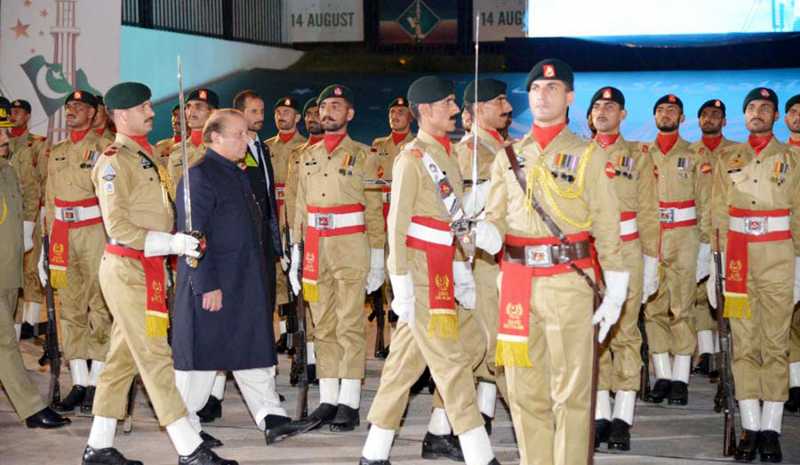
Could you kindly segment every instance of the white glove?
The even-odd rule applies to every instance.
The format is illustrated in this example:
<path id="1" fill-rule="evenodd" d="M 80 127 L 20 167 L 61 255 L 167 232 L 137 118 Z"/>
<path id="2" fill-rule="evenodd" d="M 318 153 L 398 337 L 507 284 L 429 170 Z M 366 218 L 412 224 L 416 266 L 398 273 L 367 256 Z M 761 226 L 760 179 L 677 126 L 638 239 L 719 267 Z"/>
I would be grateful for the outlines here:
<path id="1" fill-rule="evenodd" d="M 647 255 L 643 255 L 643 286 L 642 303 L 646 303 L 650 296 L 657 292 L 659 284 L 658 267 L 658 259 Z"/>
<path id="2" fill-rule="evenodd" d="M 366 293 L 370 294 L 381 287 L 385 279 L 384 268 L 385 258 L 383 249 L 371 249 L 370 269 L 367 277 L 366 286 Z"/>
<path id="3" fill-rule="evenodd" d="M 290 263 L 291 263 L 289 258 L 284 255 L 280 257 L 279 261 L 282 271 L 285 272 L 289 269 Z"/>
<path id="4" fill-rule="evenodd" d="M 595 312 L 592 319 L 592 324 L 599 324 L 598 342 L 602 342 L 605 338 L 613 325 L 617 322 L 620 316 L 622 307 L 626 299 L 630 274 L 626 271 L 604 271 L 604 277 L 606 284 L 606 289 L 605 296 L 600 306 Z"/>
<path id="5" fill-rule="evenodd" d="M 484 182 L 476 186 L 472 186 L 472 189 L 468 192 L 464 194 L 463 201 L 463 207 L 464 211 L 468 217 L 474 217 L 483 210 L 486 204 L 489 192 L 490 182 Z"/>
<path id="6" fill-rule="evenodd" d="M 301 287 L 299 276 L 300 252 L 298 242 L 292 245 L 290 266 L 289 271 L 289 279 L 294 295 L 299 295 Z"/>
<path id="7" fill-rule="evenodd" d="M 414 286 L 410 273 L 399 275 L 390 274 L 390 279 L 394 298 L 391 303 L 391 308 L 398 316 L 400 321 L 409 322 L 413 319 L 415 303 Z"/>
<path id="8" fill-rule="evenodd" d="M 496 254 L 500 251 L 503 242 L 499 232 L 493 224 L 485 220 L 477 223 L 475 230 L 475 244 L 477 248 L 480 248 L 492 255 Z"/>
<path id="9" fill-rule="evenodd" d="M 26 221 L 23 224 L 23 234 L 24 252 L 30 251 L 33 247 L 33 234 L 35 223 Z"/>
<path id="10" fill-rule="evenodd" d="M 145 239 L 144 252 L 145 257 L 150 257 L 172 255 L 185 255 L 194 258 L 199 258 L 201 254 L 199 248 L 199 241 L 195 238 L 189 235 L 182 233 L 177 233 L 173 234 L 157 231 L 148 231 Z"/>
<path id="11" fill-rule="evenodd" d="M 472 272 L 468 262 L 460 261 L 455 261 L 453 264 L 454 288 L 454 296 L 464 309 L 474 309 L 476 305 L 476 287 Z"/>
<path id="12" fill-rule="evenodd" d="M 717 275 L 715 265 L 710 268 L 709 278 L 706 283 L 706 287 L 708 300 L 711 307 L 718 309 L 716 287 Z M 724 277 L 724 272 L 726 264 L 724 252 L 720 255 L 723 273 L 723 279 Z"/>
<path id="13" fill-rule="evenodd" d="M 794 301 L 795 305 L 800 299 L 800 257 L 795 256 L 795 264 L 794 287 Z"/>
<path id="14" fill-rule="evenodd" d="M 44 254 L 46 253 L 43 245 L 39 255 L 38 263 L 37 264 L 38 274 L 42 287 L 46 286 L 49 279 L 49 275 L 47 271 L 44 266 Z"/>
<path id="15" fill-rule="evenodd" d="M 710 275 L 711 261 L 711 251 L 710 244 L 706 243 L 700 243 L 698 253 L 697 259 L 696 276 L 696 282 L 698 282 Z"/>

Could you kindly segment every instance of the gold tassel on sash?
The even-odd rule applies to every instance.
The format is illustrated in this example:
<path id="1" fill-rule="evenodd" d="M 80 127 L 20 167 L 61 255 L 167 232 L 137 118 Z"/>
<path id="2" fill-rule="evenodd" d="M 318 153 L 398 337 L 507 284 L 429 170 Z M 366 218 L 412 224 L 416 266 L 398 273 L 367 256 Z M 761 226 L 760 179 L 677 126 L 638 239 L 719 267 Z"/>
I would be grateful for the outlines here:
<path id="1" fill-rule="evenodd" d="M 430 309 L 430 320 L 427 327 L 427 333 L 429 337 L 435 337 L 445 339 L 457 339 L 459 335 L 459 325 L 458 316 L 455 310 L 451 309 Z"/>

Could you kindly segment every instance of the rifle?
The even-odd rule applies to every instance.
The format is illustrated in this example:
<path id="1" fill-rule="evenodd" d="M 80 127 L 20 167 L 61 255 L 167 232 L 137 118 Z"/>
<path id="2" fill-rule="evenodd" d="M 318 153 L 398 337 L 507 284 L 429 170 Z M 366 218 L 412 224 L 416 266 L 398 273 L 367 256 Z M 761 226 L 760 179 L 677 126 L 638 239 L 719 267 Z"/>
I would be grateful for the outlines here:
<path id="1" fill-rule="evenodd" d="M 640 378 L 640 387 L 638 395 L 640 400 L 645 400 L 648 396 L 650 392 L 649 363 L 649 345 L 646 330 L 644 312 L 640 310 L 638 321 L 638 326 L 641 334 L 642 340 L 640 351 L 640 355 L 642 360 L 642 364 Z"/>
<path id="2" fill-rule="evenodd" d="M 61 367 L 61 355 L 58 344 L 58 340 L 54 293 L 50 282 L 49 267 L 49 252 L 50 244 L 46 226 L 47 225 L 43 224 L 42 246 L 43 264 L 47 278 L 44 286 L 47 309 L 46 354 L 50 364 L 49 397 L 51 401 L 51 406 L 57 404 L 61 399 L 59 379 Z"/>
<path id="3" fill-rule="evenodd" d="M 736 438 L 735 415 L 736 404 L 734 398 L 733 391 L 734 387 L 731 366 L 732 341 L 730 335 L 729 322 L 723 317 L 724 299 L 724 285 L 723 268 L 719 238 L 719 229 L 715 233 L 715 250 L 713 254 L 714 265 L 716 273 L 715 291 L 717 299 L 717 317 L 718 333 L 720 341 L 720 351 L 717 355 L 720 378 L 717 395 L 715 399 L 715 411 L 723 411 L 724 418 L 723 456 L 733 456 L 736 446 L 735 442 Z"/>
<path id="4" fill-rule="evenodd" d="M 301 286 L 299 292 L 294 301 L 294 305 L 297 324 L 296 331 L 292 333 L 287 330 L 288 345 L 294 348 L 294 352 L 290 377 L 296 378 L 296 382 L 298 390 L 296 413 L 297 420 L 303 419 L 308 416 L 308 391 L 309 385 L 306 346 L 306 309 Z M 303 257 L 304 244 L 301 238 L 299 245 L 299 251 L 300 261 L 298 269 L 298 276 L 302 277 Z"/>
<path id="5" fill-rule="evenodd" d="M 384 334 L 385 323 L 384 302 L 384 296 L 383 294 L 384 286 L 381 286 L 371 294 L 369 296 L 371 300 L 372 311 L 368 317 L 368 321 L 376 320 L 375 358 L 385 359 L 388 355 L 388 350 L 385 345 Z"/>

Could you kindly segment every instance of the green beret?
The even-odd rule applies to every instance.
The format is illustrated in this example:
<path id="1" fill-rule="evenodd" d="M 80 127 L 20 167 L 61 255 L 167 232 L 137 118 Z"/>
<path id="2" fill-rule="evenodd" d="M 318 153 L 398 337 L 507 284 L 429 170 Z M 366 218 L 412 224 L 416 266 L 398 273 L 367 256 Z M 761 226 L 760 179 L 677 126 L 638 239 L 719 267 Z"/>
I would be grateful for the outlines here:
<path id="1" fill-rule="evenodd" d="M 625 109 L 625 98 L 623 93 L 618 89 L 614 87 L 602 87 L 594 93 L 591 99 L 589 107 L 589 112 L 591 112 L 591 109 L 595 102 L 599 100 L 606 100 L 615 102 L 619 104 L 621 108 Z"/>
<path id="2" fill-rule="evenodd" d="M 202 101 L 206 103 L 211 107 L 215 109 L 219 108 L 219 98 L 217 94 L 213 91 L 209 89 L 205 88 L 198 88 L 191 92 L 186 99 L 187 104 L 190 101 L 195 100 Z"/>
<path id="3" fill-rule="evenodd" d="M 759 87 L 750 91 L 746 96 L 743 103 L 742 109 L 743 113 L 749 103 L 755 100 L 766 100 L 772 102 L 777 113 L 778 107 L 779 102 L 777 94 L 773 90 L 769 88 L 763 87 Z"/>
<path id="4" fill-rule="evenodd" d="M 332 84 L 323 89 L 317 99 L 318 104 L 328 98 L 342 98 L 352 105 L 354 104 L 354 95 L 351 89 L 345 86 L 338 84 Z"/>
<path id="5" fill-rule="evenodd" d="M 173 113 L 180 110 L 180 105 L 179 103 L 174 105 L 171 111 Z"/>
<path id="6" fill-rule="evenodd" d="M 529 91 L 533 82 L 539 80 L 561 80 L 569 89 L 573 89 L 574 83 L 574 74 L 570 65 L 561 60 L 553 58 L 548 58 L 540 61 L 532 68 L 528 75 L 526 83 L 526 90 Z"/>
<path id="7" fill-rule="evenodd" d="M 505 82 L 495 79 L 479 79 L 477 82 L 477 102 L 485 102 L 493 99 L 507 92 L 507 86 Z M 475 95 L 476 81 L 472 81 L 465 88 L 463 99 L 465 104 L 469 104 L 474 103 Z"/>
<path id="8" fill-rule="evenodd" d="M 10 120 L 10 116 L 11 104 L 7 98 L 0 96 L 0 128 L 9 128 L 13 127 L 13 123 Z"/>
<path id="9" fill-rule="evenodd" d="M 297 112 L 299 112 L 299 104 L 294 98 L 289 96 L 286 96 L 281 98 L 276 101 L 273 107 L 273 112 L 277 110 L 280 107 L 288 107 L 293 109 Z"/>
<path id="10" fill-rule="evenodd" d="M 19 108 L 23 109 L 29 113 L 31 113 L 32 109 L 31 105 L 28 101 L 20 99 L 15 100 L 11 102 L 11 107 L 14 108 Z"/>
<path id="11" fill-rule="evenodd" d="M 306 116 L 305 115 L 310 108 L 318 107 L 317 97 L 312 97 L 307 100 L 304 105 L 302 111 L 303 116 Z"/>
<path id="12" fill-rule="evenodd" d="M 123 82 L 112 87 L 106 92 L 105 97 L 106 106 L 110 111 L 117 110 L 123 110 L 131 108 L 141 104 L 149 100 L 151 96 L 151 91 L 146 85 L 136 82 Z"/>
<path id="13" fill-rule="evenodd" d="M 788 113 L 792 106 L 796 104 L 800 104 L 800 94 L 798 94 L 793 96 L 786 102 L 785 109 L 785 113 Z"/>
<path id="14" fill-rule="evenodd" d="M 436 76 L 424 76 L 414 81 L 409 87 L 407 94 L 407 99 L 413 104 L 433 103 L 444 99 L 451 95 L 455 95 L 455 88 L 453 82 L 449 80 L 445 80 Z"/>
<path id="15" fill-rule="evenodd" d="M 65 100 L 64 105 L 66 105 L 73 101 L 81 102 L 89 105 L 96 109 L 98 104 L 96 96 L 89 92 L 81 90 L 75 90 L 69 94 Z"/>
<path id="16" fill-rule="evenodd" d="M 716 108 L 721 110 L 724 118 L 726 115 L 726 108 L 725 103 L 718 99 L 712 99 L 703 103 L 698 110 L 697 115 L 699 119 L 704 109 L 709 108 Z"/>
<path id="17" fill-rule="evenodd" d="M 101 105 L 105 106 L 103 95 L 99 94 L 94 97 L 96 97 L 98 106 Z"/>
<path id="18" fill-rule="evenodd" d="M 668 94 L 659 98 L 655 103 L 653 107 L 653 114 L 655 114 L 658 106 L 662 104 L 673 104 L 678 106 L 683 113 L 684 108 L 682 100 L 676 96 L 672 94 Z"/>
<path id="19" fill-rule="evenodd" d="M 399 107 L 404 107 L 408 108 L 409 104 L 407 98 L 400 96 L 398 96 L 391 100 L 387 107 L 387 112 L 392 109 L 390 108 L 401 106 Z"/>

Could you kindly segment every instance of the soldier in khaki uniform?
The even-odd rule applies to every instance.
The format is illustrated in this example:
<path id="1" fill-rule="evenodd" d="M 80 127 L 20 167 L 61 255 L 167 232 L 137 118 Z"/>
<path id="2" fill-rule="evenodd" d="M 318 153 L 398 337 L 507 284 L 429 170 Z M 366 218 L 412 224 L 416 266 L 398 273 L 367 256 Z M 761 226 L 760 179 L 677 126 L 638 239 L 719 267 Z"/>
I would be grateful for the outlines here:
<path id="1" fill-rule="evenodd" d="M 799 299 L 800 281 L 797 271 L 800 260 L 800 195 L 800 164 L 792 148 L 774 139 L 773 127 L 778 118 L 778 98 L 770 88 L 756 88 L 748 93 L 743 104 L 745 123 L 750 135 L 747 143 L 738 144 L 723 151 L 715 167 L 713 182 L 711 229 L 719 236 L 725 276 L 724 316 L 729 319 L 733 338 L 733 372 L 743 431 L 735 455 L 736 460 L 753 461 L 758 451 L 762 462 L 781 462 L 782 456 L 779 442 L 784 404 L 788 396 L 788 357 L 789 335 L 793 306 Z M 716 307 L 716 296 L 709 291 L 709 301 Z"/>
<path id="2" fill-rule="evenodd" d="M 463 450 L 463 460 L 469 465 L 497 464 L 476 403 L 471 361 L 458 323 L 463 313 L 457 311 L 456 301 L 474 309 L 475 289 L 471 271 L 456 243 L 450 224 L 454 221 L 465 218 L 461 203 L 463 184 L 456 157 L 447 134 L 455 129 L 454 118 L 458 113 L 453 83 L 434 76 L 418 78 L 410 87 L 407 95 L 412 113 L 419 122 L 419 131 L 416 138 L 405 146 L 396 159 L 393 172 L 392 201 L 388 217 L 389 252 L 388 267 L 394 295 L 392 307 L 400 319 L 393 335 L 391 351 L 382 372 L 380 385 L 368 416 L 371 425 L 359 463 L 363 465 L 386 465 L 388 461 L 392 442 L 406 407 L 411 386 L 428 366 L 439 388 L 449 420 Z M 431 440 L 429 431 L 424 440 Z"/>
<path id="3" fill-rule="evenodd" d="M 20 419 L 24 419 L 28 428 L 55 428 L 69 424 L 70 420 L 62 417 L 50 409 L 41 398 L 35 385 L 29 377 L 23 362 L 14 331 L 14 317 L 19 289 L 22 285 L 23 253 L 25 247 L 32 246 L 23 237 L 23 226 L 27 199 L 21 187 L 21 181 L 9 160 L 13 160 L 9 145 L 9 128 L 13 125 L 9 120 L 10 104 L 7 99 L 0 97 L 0 349 L 0 381 L 13 407 Z"/>
<path id="4" fill-rule="evenodd" d="M 99 136 L 114 141 L 115 135 L 113 128 L 113 123 L 110 119 L 107 112 L 102 95 L 96 95 L 97 103 L 97 112 L 93 120 L 92 128 Z"/>
<path id="5" fill-rule="evenodd" d="M 689 144 L 679 136 L 679 127 L 684 120 L 683 103 L 676 95 L 668 94 L 657 100 L 653 108 L 658 134 L 655 143 L 641 145 L 641 151 L 652 158 L 656 180 L 656 194 L 651 201 L 659 211 L 659 287 L 654 297 L 647 305 L 645 311 L 648 342 L 655 370 L 656 381 L 646 401 L 659 403 L 668 397 L 670 404 L 686 405 L 688 401 L 688 387 L 691 359 L 695 349 L 696 339 L 691 323 L 696 293 L 696 283 L 708 274 L 710 259 L 709 237 L 703 224 L 709 220 L 707 212 L 710 184 L 711 162 L 689 149 Z M 669 359 L 674 355 L 674 363 Z"/>
<path id="6" fill-rule="evenodd" d="M 785 405 L 786 410 L 795 413 L 800 411 L 800 311 L 796 305 L 793 316 L 790 334 L 789 383 L 789 399 Z M 794 148 L 796 153 L 800 156 L 800 94 L 788 98 L 785 108 L 785 114 L 784 121 L 790 132 L 790 136 L 787 142 L 787 144 Z"/>
<path id="7" fill-rule="evenodd" d="M 12 161 L 12 166 L 16 163 L 32 167 L 32 169 L 17 173 L 24 185 L 30 184 L 32 188 L 27 194 L 31 200 L 26 206 L 24 220 L 24 231 L 26 242 L 32 240 L 32 248 L 26 247 L 26 252 L 24 256 L 23 279 L 23 305 L 17 308 L 22 309 L 21 320 L 30 325 L 36 325 L 41 319 L 41 305 L 44 300 L 43 291 L 38 277 L 37 266 L 38 257 L 41 246 L 41 222 L 39 221 L 40 205 L 44 191 L 44 182 L 38 164 L 41 156 L 46 150 L 46 138 L 32 133 L 28 129 L 28 125 L 31 115 L 31 104 L 27 101 L 18 99 L 11 102 L 11 121 L 14 125 L 11 132 L 10 152 L 17 161 Z"/>
<path id="8" fill-rule="evenodd" d="M 127 393 L 135 375 L 140 374 L 161 426 L 165 427 L 179 456 L 179 464 L 216 465 L 236 465 L 235 461 L 224 460 L 202 445 L 201 438 L 188 421 L 186 409 L 176 387 L 171 351 L 167 341 L 168 317 L 166 303 L 165 255 L 200 257 L 198 240 L 183 233 L 170 234 L 174 227 L 173 212 L 165 187 L 156 169 L 153 147 L 147 142 L 147 134 L 152 128 L 153 114 L 149 89 L 141 83 L 120 83 L 111 88 L 106 95 L 106 101 L 116 123 L 118 131 L 115 142 L 105 150 L 92 172 L 92 180 L 98 196 L 109 241 L 100 267 L 101 285 L 114 317 L 107 369 L 101 374 L 93 412 L 94 418 L 82 461 L 82 465 L 142 465 L 137 461 L 128 461 L 113 445 L 117 422 L 126 415 Z"/>
<path id="9" fill-rule="evenodd" d="M 713 166 L 723 150 L 729 146 L 735 143 L 723 136 L 722 131 L 726 124 L 726 108 L 724 102 L 718 99 L 712 99 L 703 103 L 698 110 L 697 115 L 702 135 L 701 140 L 691 144 L 690 149 Z M 712 316 L 707 297 L 706 283 L 701 283 L 697 285 L 694 305 L 693 326 L 697 336 L 697 352 L 700 357 L 699 361 L 691 372 L 704 375 L 713 375 L 711 368 L 711 356 L 719 351 L 719 347 L 717 331 L 717 323 Z"/>
<path id="10" fill-rule="evenodd" d="M 297 126 L 301 118 L 298 102 L 292 97 L 286 96 L 277 100 L 273 107 L 274 122 L 279 131 L 276 135 L 264 141 L 269 150 L 271 161 L 274 171 L 276 196 L 278 204 L 279 227 L 282 232 L 287 226 L 287 213 L 285 203 L 285 192 L 290 155 L 298 147 L 304 144 L 306 140 L 298 130 Z M 286 317 L 293 309 L 289 308 L 288 285 L 285 279 L 277 279 L 276 302 L 280 319 L 280 335 L 277 345 L 278 352 L 287 351 Z M 288 263 L 284 260 L 276 264 L 276 275 L 282 277 Z M 285 251 L 290 244 L 284 244 Z"/>
<path id="11" fill-rule="evenodd" d="M 620 210 L 620 235 L 624 268 L 630 273 L 628 293 L 618 325 L 610 334 L 609 343 L 601 348 L 597 398 L 595 412 L 595 447 L 606 441 L 609 449 L 630 450 L 630 428 L 633 424 L 636 393 L 640 388 L 641 346 L 642 338 L 638 325 L 641 303 L 657 289 L 657 262 L 658 218 L 652 202 L 654 179 L 652 160 L 638 149 L 638 145 L 624 140 L 620 133 L 620 126 L 626 115 L 624 94 L 615 87 L 602 87 L 594 94 L 590 103 L 590 120 L 596 131 L 592 144 L 597 155 L 602 157 L 611 165 L 614 175 L 611 182 L 619 202 Z M 611 390 L 615 393 L 613 415 L 610 397 Z"/>
<path id="12" fill-rule="evenodd" d="M 627 294 L 629 274 L 625 269 L 621 249 L 618 202 L 611 183 L 615 173 L 607 159 L 566 127 L 566 112 L 574 98 L 573 73 L 568 64 L 556 59 L 546 59 L 536 64 L 528 75 L 527 86 L 530 106 L 536 122 L 530 133 L 512 146 L 525 177 L 525 190 L 520 186 L 505 152 L 496 157 L 492 167 L 486 219 L 477 224 L 475 244 L 492 255 L 504 250 L 501 266 L 497 355 L 497 364 L 504 366 L 509 392 L 508 400 L 523 464 L 585 464 L 590 450 L 591 383 L 594 337 L 593 324 L 599 324 L 598 336 L 601 342 L 618 319 Z M 593 315 L 593 292 L 587 282 L 596 260 L 590 246 L 590 237 L 594 238 L 596 254 L 603 269 L 606 287 L 605 298 Z M 533 210 L 534 198 L 563 232 L 571 246 L 562 245 L 540 215 Z M 585 270 L 585 277 L 576 272 L 575 268 Z"/>
<path id="13" fill-rule="evenodd" d="M 172 109 L 171 114 L 171 126 L 173 135 L 171 137 L 160 140 L 155 145 L 158 159 L 156 161 L 160 163 L 166 164 L 172 151 L 181 140 L 180 119 L 179 117 L 180 105 L 176 104 Z M 190 132 L 189 127 L 186 132 Z"/>
<path id="14" fill-rule="evenodd" d="M 188 163 L 193 164 L 203 156 L 206 149 L 202 139 L 202 129 L 212 112 L 219 107 L 219 96 L 213 91 L 206 88 L 199 88 L 187 95 L 185 105 L 186 123 L 190 131 L 189 138 L 186 145 Z M 170 197 L 174 200 L 177 186 L 183 172 L 183 160 L 180 145 L 176 143 L 169 156 L 167 167 L 167 179 Z"/>
<path id="15" fill-rule="evenodd" d="M 80 405 L 82 415 L 90 414 L 97 379 L 103 368 L 107 350 L 111 319 L 98 283 L 98 270 L 106 237 L 102 225 L 102 219 L 91 179 L 91 170 L 103 151 L 112 142 L 98 135 L 91 127 L 97 103 L 95 96 L 87 92 L 78 90 L 71 93 L 65 101 L 66 121 L 70 136 L 52 147 L 49 156 L 45 201 L 46 223 L 50 235 L 49 265 L 50 283 L 58 292 L 61 304 L 60 323 L 63 356 L 69 363 L 73 386 L 69 393 L 55 408 L 61 412 L 70 412 Z M 92 360 L 90 373 L 87 360 Z M 40 266 L 40 275 L 45 272 Z"/>
<path id="16" fill-rule="evenodd" d="M 304 298 L 309 302 L 314 325 L 315 347 L 320 389 L 320 406 L 301 423 L 305 429 L 330 423 L 332 431 L 349 431 L 359 424 L 360 389 L 365 370 L 366 346 L 364 312 L 364 288 L 369 293 L 378 288 L 383 281 L 384 224 L 380 209 L 380 197 L 368 195 L 364 181 L 369 170 L 369 148 L 351 139 L 347 133 L 347 126 L 355 115 L 352 90 L 334 83 L 324 89 L 318 99 L 321 124 L 325 132 L 324 140 L 308 149 L 303 155 L 298 179 L 296 205 L 291 237 L 294 242 L 292 249 L 290 279 L 295 294 L 299 292 L 299 241 L 304 240 L 302 287 Z"/>

